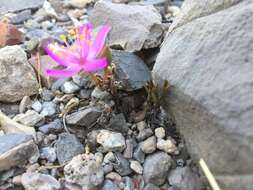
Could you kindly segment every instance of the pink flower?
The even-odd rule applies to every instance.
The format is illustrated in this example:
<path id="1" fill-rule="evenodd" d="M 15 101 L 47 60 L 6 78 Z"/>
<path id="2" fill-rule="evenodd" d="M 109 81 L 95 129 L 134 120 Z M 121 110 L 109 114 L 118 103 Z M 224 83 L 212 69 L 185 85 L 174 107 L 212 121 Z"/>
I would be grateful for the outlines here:
<path id="1" fill-rule="evenodd" d="M 51 58 L 59 64 L 65 67 L 64 69 L 60 70 L 48 69 L 46 71 L 49 76 L 58 77 L 67 77 L 72 76 L 82 70 L 89 73 L 97 71 L 105 68 L 108 64 L 108 60 L 104 57 L 98 57 L 104 47 L 106 37 L 111 28 L 107 25 L 102 25 L 98 32 L 92 30 L 92 24 L 88 23 L 76 29 L 74 36 L 75 40 L 72 45 L 68 45 L 67 40 L 65 40 L 66 47 L 56 43 L 54 44 L 49 44 L 45 50 Z"/>

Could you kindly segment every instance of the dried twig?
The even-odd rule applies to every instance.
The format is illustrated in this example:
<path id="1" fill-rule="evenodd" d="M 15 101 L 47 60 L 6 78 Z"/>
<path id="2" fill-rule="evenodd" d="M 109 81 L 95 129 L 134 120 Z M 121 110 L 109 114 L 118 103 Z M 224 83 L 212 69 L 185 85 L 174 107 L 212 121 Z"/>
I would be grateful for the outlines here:
<path id="1" fill-rule="evenodd" d="M 213 190 L 221 190 L 218 184 L 213 175 L 209 169 L 207 165 L 203 159 L 200 159 L 199 163 L 201 167 L 201 168 L 203 171 L 208 180 L 209 183 Z"/>

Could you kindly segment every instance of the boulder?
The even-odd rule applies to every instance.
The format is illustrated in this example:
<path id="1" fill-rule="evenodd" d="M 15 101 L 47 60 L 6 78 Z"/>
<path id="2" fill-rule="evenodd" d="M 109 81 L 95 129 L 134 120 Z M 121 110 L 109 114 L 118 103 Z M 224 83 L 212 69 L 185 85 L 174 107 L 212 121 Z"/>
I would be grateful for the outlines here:
<path id="1" fill-rule="evenodd" d="M 95 4 L 93 12 L 91 14 L 90 19 L 96 27 L 97 26 L 107 23 L 112 27 L 109 40 L 109 45 L 122 48 L 123 49 L 132 52 L 138 51 L 144 48 L 152 48 L 157 47 L 160 45 L 163 35 L 163 30 L 161 22 L 161 16 L 157 10 L 151 5 L 146 6 L 136 5 L 129 5 L 112 3 L 108 1 L 100 1 Z"/>
<path id="2" fill-rule="evenodd" d="M 197 18 L 201 17 L 220 11 L 230 7 L 238 3 L 243 0 L 185 0 L 181 8 L 181 12 L 176 18 L 172 25 L 171 24 L 170 30 L 174 30 L 173 29 L 189 22 Z"/>
<path id="3" fill-rule="evenodd" d="M 0 92 L 0 101 L 7 102 L 15 102 L 22 99 L 25 96 L 35 95 L 38 91 L 38 83 L 34 72 L 32 68 L 29 64 L 27 60 L 26 54 L 23 49 L 19 46 L 15 45 L 16 46 L 7 46 L 1 49 L 0 50 L 0 87 L 1 85 Z"/>
<path id="4" fill-rule="evenodd" d="M 175 119 L 176 123 L 185 139 L 189 150 L 195 159 L 204 158 L 214 175 L 221 176 L 226 176 L 227 183 L 223 185 L 222 189 L 236 189 L 233 183 L 235 176 L 242 178 L 253 173 L 252 157 L 253 155 L 253 120 L 252 116 L 253 112 L 253 101 L 252 97 L 253 89 L 253 58 L 252 54 L 253 46 L 252 42 L 253 40 L 253 2 L 248 0 L 224 10 L 195 20 L 174 30 L 169 34 L 164 42 L 153 70 L 154 78 L 162 83 L 163 79 L 167 79 L 171 85 L 171 90 L 168 94 L 165 106 Z M 241 179 L 241 189 L 250 184 L 245 184 Z M 231 180 L 229 184 L 229 175 Z"/>

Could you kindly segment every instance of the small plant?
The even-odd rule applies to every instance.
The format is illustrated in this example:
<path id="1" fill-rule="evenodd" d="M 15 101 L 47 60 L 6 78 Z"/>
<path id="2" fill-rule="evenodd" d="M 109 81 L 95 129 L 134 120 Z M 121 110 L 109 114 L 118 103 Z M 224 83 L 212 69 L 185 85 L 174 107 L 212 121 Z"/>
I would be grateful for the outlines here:
<path id="1" fill-rule="evenodd" d="M 149 110 L 157 110 L 157 112 L 160 108 L 161 104 L 165 97 L 167 93 L 169 88 L 169 84 L 167 80 L 166 79 L 161 87 L 160 88 L 157 84 L 156 85 L 152 79 L 151 81 L 149 81 L 145 87 L 147 94 L 147 105 Z"/>

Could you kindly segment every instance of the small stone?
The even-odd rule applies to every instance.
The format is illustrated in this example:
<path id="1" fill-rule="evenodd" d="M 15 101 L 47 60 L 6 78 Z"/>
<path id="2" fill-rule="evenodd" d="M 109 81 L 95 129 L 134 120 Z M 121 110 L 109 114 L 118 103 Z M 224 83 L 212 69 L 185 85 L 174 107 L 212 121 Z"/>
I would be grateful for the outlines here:
<path id="1" fill-rule="evenodd" d="M 95 88 L 92 93 L 91 96 L 94 98 L 102 100 L 107 100 L 111 99 L 111 97 L 110 93 L 106 91 L 102 91 L 99 87 L 95 87 Z"/>
<path id="2" fill-rule="evenodd" d="M 11 12 L 17 12 L 28 9 L 32 9 L 35 10 L 39 8 L 43 5 L 44 1 L 45 0 L 26 0 L 25 2 L 22 0 L 16 0 L 14 1 L 0 1 L 0 6 L 2 10 L 2 11 Z"/>
<path id="3" fill-rule="evenodd" d="M 41 95 L 43 100 L 47 101 L 51 101 L 52 100 L 54 96 L 53 92 L 45 88 L 43 88 L 42 93 Z"/>
<path id="4" fill-rule="evenodd" d="M 162 127 L 158 127 L 160 128 L 156 128 L 155 131 L 155 136 L 159 139 L 163 139 L 165 136 L 165 129 Z"/>
<path id="5" fill-rule="evenodd" d="M 138 141 L 142 141 L 153 135 L 153 131 L 149 128 L 145 128 L 145 129 L 139 131 L 139 133 L 136 138 Z"/>
<path id="6" fill-rule="evenodd" d="M 70 79 L 68 78 L 60 78 L 58 79 L 52 83 L 51 90 L 54 92 L 58 90 L 60 90 L 61 86 L 64 86 L 62 85 Z M 49 56 L 48 59 L 50 59 Z"/>
<path id="7" fill-rule="evenodd" d="M 107 165 L 103 165 L 103 168 L 104 174 L 107 174 L 113 171 L 113 165 L 111 164 L 105 164 Z"/>
<path id="8" fill-rule="evenodd" d="M 79 89 L 80 91 L 80 87 L 73 82 L 71 81 L 68 81 L 64 82 L 64 83 L 61 87 L 61 91 L 68 94 L 69 93 L 74 93 L 78 91 Z"/>
<path id="9" fill-rule="evenodd" d="M 42 107 L 41 115 L 46 116 L 51 116 L 55 114 L 56 112 L 56 104 L 52 102 L 43 102 Z"/>
<path id="10" fill-rule="evenodd" d="M 23 185 L 21 183 L 22 175 L 17 175 L 19 176 L 14 176 L 12 180 L 13 184 L 18 185 Z"/>
<path id="11" fill-rule="evenodd" d="M 114 152 L 108 152 L 104 157 L 104 158 L 103 162 L 107 164 L 114 162 L 115 162 L 115 157 L 113 153 Z"/>
<path id="12" fill-rule="evenodd" d="M 126 176 L 132 173 L 132 171 L 130 167 L 130 162 L 126 159 L 125 159 L 121 153 L 117 152 L 118 153 L 115 153 L 116 160 L 113 164 L 115 171 L 121 175 L 122 176 Z"/>
<path id="13" fill-rule="evenodd" d="M 144 179 L 146 183 L 150 183 L 154 184 L 158 186 L 163 184 L 165 181 L 168 174 L 168 172 L 171 166 L 172 160 L 170 156 L 166 153 L 162 152 L 157 152 L 157 153 L 147 156 L 147 157 L 144 163 L 143 171 Z"/>
<path id="14" fill-rule="evenodd" d="M 102 113 L 102 112 L 99 108 L 95 107 L 89 107 L 87 108 L 82 110 L 78 110 L 78 111 L 66 116 L 66 120 L 67 124 L 73 125 L 77 125 L 81 126 L 90 127 L 90 125 L 94 124 L 100 116 Z"/>
<path id="15" fill-rule="evenodd" d="M 42 133 L 47 134 L 53 132 L 58 132 L 62 130 L 63 129 L 62 124 L 60 120 L 61 119 L 57 119 L 45 125 L 43 125 L 39 127 L 39 131 L 44 132 Z"/>
<path id="16" fill-rule="evenodd" d="M 107 179 L 109 179 L 113 181 L 118 183 L 121 182 L 122 178 L 118 173 L 115 172 L 111 172 L 109 173 L 104 177 Z"/>
<path id="17" fill-rule="evenodd" d="M 16 166 L 20 166 L 28 162 L 29 161 L 33 162 L 37 160 L 39 156 L 39 153 L 38 148 L 34 141 L 32 136 L 23 134 L 7 134 L 0 137 L 0 172 L 6 170 L 10 169 L 12 167 Z"/>
<path id="18" fill-rule="evenodd" d="M 12 14 L 11 16 L 7 16 L 10 18 L 12 24 L 21 24 L 25 21 L 31 18 L 32 17 L 31 10 L 25 10 L 18 13 L 14 14 Z"/>
<path id="19" fill-rule="evenodd" d="M 105 180 L 101 189 L 99 190 L 119 190 L 121 189 L 110 180 Z"/>
<path id="20" fill-rule="evenodd" d="M 153 184 L 149 183 L 145 186 L 144 190 L 160 190 L 160 188 Z"/>
<path id="21" fill-rule="evenodd" d="M 79 93 L 78 97 L 82 99 L 89 99 L 91 96 L 92 90 L 88 89 L 81 89 Z"/>
<path id="22" fill-rule="evenodd" d="M 154 136 L 150 137 L 149 138 L 142 142 L 141 143 L 141 149 L 145 154 L 149 154 L 154 152 L 156 149 L 156 137 Z"/>
<path id="23" fill-rule="evenodd" d="M 120 133 L 112 132 L 108 130 L 101 130 L 97 136 L 96 138 L 97 142 L 98 143 L 102 145 L 105 151 L 118 151 L 120 152 L 124 150 L 126 145 L 125 144 L 125 140 L 124 136 Z"/>
<path id="24" fill-rule="evenodd" d="M 199 190 L 203 189 L 203 185 L 198 175 L 191 170 L 192 169 L 188 167 L 184 167 L 182 168 L 176 168 L 176 169 L 171 171 L 168 177 L 168 180 L 170 184 L 173 187 L 179 189 L 195 190 Z"/>
<path id="25" fill-rule="evenodd" d="M 134 140 L 132 139 L 127 139 L 126 142 L 126 147 L 123 154 L 125 158 L 128 158 L 129 159 L 133 157 L 134 142 Z"/>
<path id="26" fill-rule="evenodd" d="M 95 155 L 91 154 L 84 154 L 74 157 L 64 168 L 64 172 L 65 178 L 67 182 L 77 184 L 81 186 L 83 190 L 96 190 L 103 183 L 104 179 L 104 175 L 103 168 L 101 164 L 100 159 L 96 159 Z"/>
<path id="27" fill-rule="evenodd" d="M 145 129 L 146 127 L 147 129 L 147 125 L 145 121 L 141 121 L 137 123 L 136 122 L 136 126 L 139 131 L 141 131 Z"/>
<path id="28" fill-rule="evenodd" d="M 157 144 L 157 148 L 167 153 L 172 154 L 176 152 L 177 151 L 177 147 L 176 146 L 173 142 L 172 140 L 168 139 L 166 140 L 162 139 L 158 139 Z"/>
<path id="29" fill-rule="evenodd" d="M 12 46 L 7 46 L 0 49 L 0 87 L 1 85 L 0 92 L 0 102 L 15 102 L 21 100 L 25 96 L 30 96 L 36 94 L 38 91 L 38 84 L 35 73 L 33 69 L 30 65 L 27 60 L 27 56 L 24 50 L 20 46 L 14 45 Z M 1 33 L 3 31 L 0 29 Z"/>
<path id="30" fill-rule="evenodd" d="M 123 113 L 121 113 L 119 114 L 113 115 L 110 120 L 109 123 L 108 128 L 112 129 L 113 131 L 117 131 L 122 133 L 127 134 L 127 133 L 129 129 L 129 128 L 126 121 Z"/>
<path id="31" fill-rule="evenodd" d="M 1 47 L 20 44 L 23 40 L 24 38 L 24 34 L 17 29 L 14 25 L 10 24 L 7 23 L 9 22 L 0 21 L 0 29 L 1 33 L 0 38 L 0 47 Z"/>
<path id="32" fill-rule="evenodd" d="M 56 142 L 55 146 L 56 150 L 57 158 L 60 164 L 62 164 L 70 160 L 75 156 L 84 152 L 84 148 L 82 144 L 80 142 L 75 135 L 67 133 L 61 133 L 59 136 L 58 140 Z"/>
<path id="33" fill-rule="evenodd" d="M 133 158 L 140 162 L 140 163 L 144 163 L 145 157 L 145 153 L 142 151 L 141 146 L 138 146 L 134 151 Z"/>
<path id="34" fill-rule="evenodd" d="M 45 147 L 41 149 L 40 159 L 41 158 L 42 159 L 46 159 L 49 163 L 53 163 L 56 159 L 56 153 L 54 148 L 50 147 Z"/>
<path id="35" fill-rule="evenodd" d="M 81 74 L 77 74 L 73 76 L 72 77 L 73 82 L 79 86 L 80 87 L 87 87 L 87 86 L 90 82 L 90 80 L 88 76 L 89 75 L 82 76 Z"/>
<path id="36" fill-rule="evenodd" d="M 82 9 L 86 7 L 86 5 L 94 1 L 92 0 L 72 0 L 68 1 L 68 4 L 74 8 Z"/>
<path id="37" fill-rule="evenodd" d="M 31 107 L 37 112 L 40 113 L 42 109 L 42 103 L 41 105 L 40 101 L 36 100 L 32 105 Z"/>
<path id="38" fill-rule="evenodd" d="M 31 100 L 29 96 L 24 96 L 20 103 L 19 108 L 19 113 L 23 113 L 27 110 L 28 106 L 32 105 L 31 104 Z"/>
<path id="39" fill-rule="evenodd" d="M 143 170 L 143 168 L 139 162 L 134 160 L 131 160 L 130 163 L 130 168 L 138 174 L 142 174 Z"/>
<path id="40" fill-rule="evenodd" d="M 133 179 L 127 176 L 122 179 L 124 179 L 125 187 L 124 189 L 129 190 L 135 189 L 134 188 L 134 184 Z"/>
<path id="41" fill-rule="evenodd" d="M 60 184 L 56 179 L 49 175 L 37 173 L 25 173 L 22 175 L 21 182 L 23 186 L 24 186 L 25 190 L 60 190 L 61 186 Z"/>
<path id="42" fill-rule="evenodd" d="M 13 119 L 14 120 L 21 123 L 22 124 L 29 126 L 34 126 L 41 121 L 45 119 L 44 118 L 43 115 L 38 114 L 37 112 L 32 110 L 28 110 L 25 114 L 20 114 L 16 115 Z"/>

